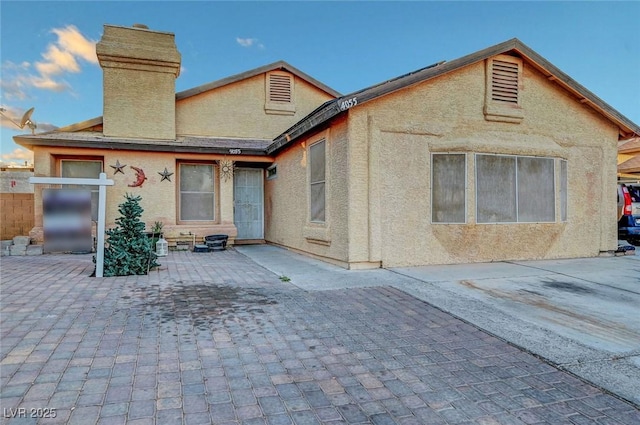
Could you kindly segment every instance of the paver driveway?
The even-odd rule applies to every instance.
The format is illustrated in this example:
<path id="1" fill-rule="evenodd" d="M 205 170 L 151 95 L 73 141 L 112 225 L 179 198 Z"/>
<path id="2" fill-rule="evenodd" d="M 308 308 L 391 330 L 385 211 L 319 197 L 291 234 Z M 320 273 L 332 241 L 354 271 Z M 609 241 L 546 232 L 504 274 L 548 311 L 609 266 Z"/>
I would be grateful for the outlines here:
<path id="1" fill-rule="evenodd" d="M 88 277 L 93 268 L 90 256 L 6 257 L 2 259 L 1 392 L 3 423 L 142 424 L 337 424 L 341 423 L 406 424 L 638 424 L 640 420 L 638 409 L 486 333 L 396 289 L 386 287 L 307 291 L 286 283 L 234 250 L 204 254 L 176 252 L 161 260 L 163 266 L 149 275 L 100 279 Z M 30 418 L 54 414 L 55 418 Z"/>

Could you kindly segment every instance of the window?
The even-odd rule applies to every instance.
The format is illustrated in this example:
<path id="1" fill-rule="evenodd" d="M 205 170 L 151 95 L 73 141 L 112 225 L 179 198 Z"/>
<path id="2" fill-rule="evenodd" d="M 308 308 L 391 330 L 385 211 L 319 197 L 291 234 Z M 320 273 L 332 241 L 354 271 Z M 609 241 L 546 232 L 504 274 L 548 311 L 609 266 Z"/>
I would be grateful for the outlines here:
<path id="1" fill-rule="evenodd" d="M 559 175 L 560 183 L 560 216 L 562 222 L 567 221 L 568 188 L 567 187 L 567 160 L 560 160 L 560 177 Z"/>
<path id="2" fill-rule="evenodd" d="M 554 162 L 553 158 L 524 157 L 476 154 L 476 191 L 477 223 L 550 222 L 555 221 L 555 193 Z"/>
<path id="3" fill-rule="evenodd" d="M 466 154 L 432 154 L 432 223 L 465 223 L 466 211 Z"/>
<path id="4" fill-rule="evenodd" d="M 325 164 L 326 160 L 325 155 L 325 140 L 322 140 L 309 147 L 309 162 L 310 202 L 310 221 L 325 223 Z"/>
<path id="5" fill-rule="evenodd" d="M 214 173 L 215 169 L 213 164 L 201 164 L 181 163 L 179 166 L 180 189 L 179 202 L 179 221 L 214 221 Z"/>
<path id="6" fill-rule="evenodd" d="M 292 115 L 295 113 L 294 90 L 294 79 L 292 74 L 280 71 L 266 73 L 266 94 L 265 111 L 270 114 Z"/>
<path id="7" fill-rule="evenodd" d="M 516 190 L 515 157 L 484 155 L 476 155 L 476 191 L 477 221 L 480 223 L 517 222 L 516 201 Z"/>
<path id="8" fill-rule="evenodd" d="M 484 113 L 486 120 L 518 123 L 524 118 L 521 100 L 522 95 L 521 91 L 522 79 L 522 59 L 507 55 L 500 55 L 487 60 L 486 65 L 486 92 Z"/>
<path id="9" fill-rule="evenodd" d="M 518 219 L 519 222 L 551 222 L 555 221 L 554 171 L 554 160 L 550 158 L 517 157 Z"/>
<path id="10" fill-rule="evenodd" d="M 99 178 L 99 174 L 103 171 L 103 161 L 98 159 L 94 160 L 76 159 L 60 159 L 60 177 L 75 178 Z M 82 185 L 74 185 L 70 188 L 81 189 L 87 189 L 91 191 L 92 204 L 91 208 L 92 220 L 97 221 L 98 217 L 98 186 Z"/>
<path id="11" fill-rule="evenodd" d="M 277 165 L 275 164 L 267 168 L 266 173 L 267 180 L 275 179 L 277 176 Z"/>

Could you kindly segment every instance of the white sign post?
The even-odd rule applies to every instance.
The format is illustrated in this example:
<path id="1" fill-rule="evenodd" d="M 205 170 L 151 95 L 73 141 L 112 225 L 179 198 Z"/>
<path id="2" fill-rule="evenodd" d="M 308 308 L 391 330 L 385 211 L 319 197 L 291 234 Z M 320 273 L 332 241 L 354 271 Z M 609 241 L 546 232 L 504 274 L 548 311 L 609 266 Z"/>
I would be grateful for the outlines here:
<path id="1" fill-rule="evenodd" d="M 106 178 L 106 173 L 100 173 L 98 179 L 84 178 L 39 177 L 29 177 L 29 183 L 34 184 L 49 184 L 72 185 L 90 185 L 99 186 L 98 215 L 97 234 L 96 269 L 96 277 L 103 277 L 104 259 L 104 251 L 106 219 L 106 186 L 114 186 L 114 181 Z"/>

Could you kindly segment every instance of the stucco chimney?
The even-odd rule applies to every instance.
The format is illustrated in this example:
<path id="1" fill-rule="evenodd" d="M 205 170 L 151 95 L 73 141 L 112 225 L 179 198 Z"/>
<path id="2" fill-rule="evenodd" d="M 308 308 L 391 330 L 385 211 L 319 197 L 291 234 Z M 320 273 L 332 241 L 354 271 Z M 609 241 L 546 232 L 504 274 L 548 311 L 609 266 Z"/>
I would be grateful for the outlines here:
<path id="1" fill-rule="evenodd" d="M 179 74 L 181 57 L 176 47 L 174 34 L 149 30 L 145 25 L 137 24 L 132 27 L 104 25 L 104 33 L 96 48 L 98 59 L 103 71 L 103 134 L 109 137 L 175 140 L 175 80 Z"/>

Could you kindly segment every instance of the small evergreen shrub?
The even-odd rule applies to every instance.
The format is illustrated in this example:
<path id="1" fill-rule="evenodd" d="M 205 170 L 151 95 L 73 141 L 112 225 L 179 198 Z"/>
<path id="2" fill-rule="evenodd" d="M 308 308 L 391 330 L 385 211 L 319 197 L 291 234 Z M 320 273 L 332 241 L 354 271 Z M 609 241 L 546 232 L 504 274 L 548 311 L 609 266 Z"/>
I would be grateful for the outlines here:
<path id="1" fill-rule="evenodd" d="M 113 276 L 146 275 L 150 269 L 159 266 L 152 242 L 145 232 L 145 224 L 140 219 L 144 210 L 139 203 L 142 197 L 125 194 L 126 201 L 119 205 L 120 216 L 116 220 L 117 227 L 106 231 L 107 239 L 104 254 L 104 266 L 103 273 L 105 277 Z"/>

